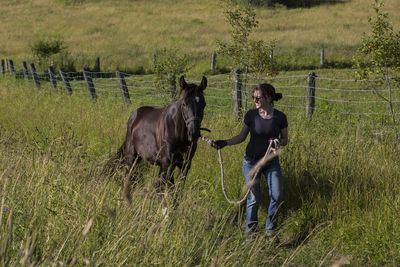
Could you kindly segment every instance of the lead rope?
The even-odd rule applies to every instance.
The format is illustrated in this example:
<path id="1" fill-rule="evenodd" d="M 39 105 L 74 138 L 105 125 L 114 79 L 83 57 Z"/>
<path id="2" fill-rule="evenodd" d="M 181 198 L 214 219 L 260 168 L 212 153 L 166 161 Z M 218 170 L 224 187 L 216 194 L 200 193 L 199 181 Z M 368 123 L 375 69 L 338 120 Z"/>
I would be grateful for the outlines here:
<path id="1" fill-rule="evenodd" d="M 249 174 L 252 178 L 250 182 L 245 185 L 247 189 L 245 195 L 241 199 L 236 201 L 229 198 L 226 192 L 224 178 L 224 173 L 223 162 L 220 149 L 217 149 L 218 154 L 218 158 L 220 166 L 221 180 L 221 185 L 223 194 L 228 203 L 235 205 L 239 205 L 243 203 L 246 199 L 248 195 L 261 168 L 269 161 L 280 154 L 279 145 L 279 139 L 271 139 L 267 150 L 265 154 L 262 159 L 257 162 L 250 171 Z M 207 138 L 202 136 L 201 139 L 206 142 L 211 146 L 213 142 Z M 271 146 L 274 145 L 274 147 Z"/>

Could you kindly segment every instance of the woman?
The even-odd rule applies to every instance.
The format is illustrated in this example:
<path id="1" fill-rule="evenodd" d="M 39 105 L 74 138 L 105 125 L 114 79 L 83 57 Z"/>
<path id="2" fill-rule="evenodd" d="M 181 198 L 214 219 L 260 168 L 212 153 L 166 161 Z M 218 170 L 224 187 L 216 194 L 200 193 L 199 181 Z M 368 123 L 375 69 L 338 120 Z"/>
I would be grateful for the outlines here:
<path id="1" fill-rule="evenodd" d="M 263 83 L 254 88 L 252 97 L 255 103 L 255 108 L 248 111 L 244 117 L 244 124 L 240 133 L 230 139 L 213 141 L 212 146 L 217 149 L 221 149 L 226 146 L 238 144 L 244 141 L 250 132 L 250 140 L 247 145 L 245 155 L 243 161 L 243 172 L 246 184 L 249 184 L 253 177 L 250 177 L 249 172 L 254 165 L 264 156 L 272 140 L 278 139 L 282 147 L 288 144 L 288 124 L 286 116 L 284 113 L 274 108 L 274 101 L 279 101 L 282 97 L 282 93 L 275 93 L 275 88 L 269 84 Z M 247 198 L 246 209 L 246 239 L 252 239 L 258 228 L 258 209 L 261 202 L 260 183 L 261 172 L 265 178 L 268 185 L 269 195 L 269 200 L 268 215 L 265 230 L 267 236 L 274 238 L 276 234 L 277 222 L 277 214 L 281 203 L 282 195 L 282 180 L 281 169 L 278 156 L 271 160 L 259 171 L 251 190 Z"/>

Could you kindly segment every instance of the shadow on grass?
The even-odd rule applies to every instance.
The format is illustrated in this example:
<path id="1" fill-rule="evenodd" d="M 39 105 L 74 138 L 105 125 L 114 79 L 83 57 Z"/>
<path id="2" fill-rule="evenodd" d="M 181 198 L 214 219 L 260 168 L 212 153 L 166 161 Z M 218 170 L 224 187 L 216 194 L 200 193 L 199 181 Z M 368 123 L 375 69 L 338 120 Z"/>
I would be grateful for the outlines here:
<path id="1" fill-rule="evenodd" d="M 321 204 L 328 203 L 331 201 L 333 189 L 331 182 L 324 177 L 320 177 L 314 173 L 313 174 L 306 170 L 296 176 L 289 173 L 285 174 L 288 178 L 284 180 L 284 201 L 282 213 L 281 215 L 282 221 L 289 218 L 289 214 L 297 213 L 303 215 L 297 220 L 298 225 L 295 232 L 292 237 L 281 244 L 281 247 L 288 247 L 286 248 L 296 247 L 306 242 L 318 226 L 325 222 L 326 218 L 322 220 L 323 211 L 321 214 L 320 210 L 315 208 L 316 205 Z"/>
<path id="2" fill-rule="evenodd" d="M 295 248 L 307 242 L 310 237 L 326 222 L 326 218 L 323 220 L 324 212 L 319 212 L 319 209 L 314 209 L 313 206 L 317 200 L 321 203 L 329 203 L 332 197 L 332 187 L 330 182 L 323 177 L 319 177 L 305 170 L 301 173 L 294 176 L 294 174 L 286 173 L 284 179 L 284 190 L 283 203 L 279 220 L 280 225 L 286 221 L 294 218 L 288 214 L 299 214 L 298 218 L 294 215 L 296 222 L 296 226 L 289 235 L 283 230 L 282 235 L 285 235 L 276 247 L 281 248 Z M 246 201 L 240 205 L 232 209 L 229 221 L 230 225 L 235 225 L 244 231 L 245 223 L 245 217 Z M 263 178 L 261 188 L 262 199 L 259 210 L 259 219 L 260 213 L 264 213 L 268 208 L 269 200 L 267 187 Z M 265 221 L 259 220 L 259 229 L 263 229 Z"/>

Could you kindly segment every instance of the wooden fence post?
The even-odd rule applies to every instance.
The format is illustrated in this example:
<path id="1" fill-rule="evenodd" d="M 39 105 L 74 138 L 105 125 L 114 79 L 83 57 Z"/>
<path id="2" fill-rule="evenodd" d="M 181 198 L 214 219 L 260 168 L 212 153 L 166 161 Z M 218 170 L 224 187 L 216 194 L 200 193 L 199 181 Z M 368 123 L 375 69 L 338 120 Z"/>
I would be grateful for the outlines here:
<path id="1" fill-rule="evenodd" d="M 30 79 L 30 78 L 27 62 L 25 61 L 23 61 L 23 71 L 24 79 Z"/>
<path id="2" fill-rule="evenodd" d="M 13 77 L 15 75 L 15 71 L 14 64 L 13 60 L 9 59 L 8 61 L 10 76 Z"/>
<path id="3" fill-rule="evenodd" d="M 52 86 L 55 91 L 57 91 L 57 79 L 55 75 L 54 70 L 52 66 L 49 66 L 48 71 L 49 78 Z"/>
<path id="4" fill-rule="evenodd" d="M 274 50 L 272 47 L 269 52 L 269 60 L 272 73 L 273 72 L 275 71 L 275 67 L 274 56 Z"/>
<path id="5" fill-rule="evenodd" d="M 269 55 L 269 57 L 271 65 L 273 64 L 274 56 L 274 51 L 275 50 L 271 49 Z"/>
<path id="6" fill-rule="evenodd" d="M 310 72 L 308 76 L 308 84 L 307 91 L 308 89 L 307 96 L 307 118 L 311 120 L 315 107 L 315 78 L 318 77 L 314 72 Z"/>
<path id="7" fill-rule="evenodd" d="M 176 96 L 176 78 L 174 74 L 169 74 L 167 80 L 168 78 L 169 85 L 169 89 L 171 97 L 171 99 L 174 99 Z"/>
<path id="8" fill-rule="evenodd" d="M 234 69 L 232 73 L 233 74 L 234 86 L 234 102 L 235 100 L 234 110 L 235 114 L 238 119 L 242 117 L 242 109 L 243 105 L 242 100 L 242 87 L 241 74 L 240 70 L 236 69 Z"/>
<path id="9" fill-rule="evenodd" d="M 131 102 L 129 92 L 126 83 L 124 74 L 122 72 L 116 71 L 116 75 L 118 79 L 120 89 L 125 103 L 129 105 L 131 104 Z"/>
<path id="10" fill-rule="evenodd" d="M 216 73 L 216 53 L 215 50 L 212 54 L 211 59 L 211 73 L 214 74 Z"/>
<path id="11" fill-rule="evenodd" d="M 40 83 L 40 79 L 37 73 L 34 63 L 31 63 L 30 66 L 31 70 L 31 74 L 32 76 L 36 87 L 39 89 L 41 85 Z"/>
<path id="12" fill-rule="evenodd" d="M 65 73 L 61 70 L 59 72 L 64 85 L 64 87 L 66 91 L 67 95 L 72 95 L 72 90 L 71 86 L 69 82 L 69 79 Z"/>
<path id="13" fill-rule="evenodd" d="M 4 59 L 1 59 L 1 74 L 4 78 L 5 76 L 6 71 L 5 60 Z"/>
<path id="14" fill-rule="evenodd" d="M 323 67 L 325 62 L 325 58 L 324 53 L 325 55 L 324 50 L 324 48 L 321 48 L 320 53 L 320 66 Z"/>
<path id="15" fill-rule="evenodd" d="M 96 93 L 95 88 L 91 74 L 91 72 L 89 72 L 88 68 L 84 68 L 83 71 L 84 78 L 87 84 L 87 86 L 91 99 L 95 101 L 97 98 L 97 97 Z"/>
<path id="16" fill-rule="evenodd" d="M 100 57 L 97 57 L 95 63 L 95 65 L 93 71 L 96 72 L 100 72 Z"/>

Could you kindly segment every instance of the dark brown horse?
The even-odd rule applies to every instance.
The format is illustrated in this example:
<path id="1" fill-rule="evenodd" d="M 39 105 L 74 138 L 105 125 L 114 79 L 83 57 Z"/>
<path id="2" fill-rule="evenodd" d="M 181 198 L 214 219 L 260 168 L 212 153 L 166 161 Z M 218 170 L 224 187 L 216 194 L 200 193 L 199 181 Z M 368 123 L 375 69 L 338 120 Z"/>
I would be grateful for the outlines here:
<path id="1" fill-rule="evenodd" d="M 176 167 L 180 169 L 178 177 L 185 178 L 190 168 L 192 159 L 196 151 L 198 138 L 200 137 L 200 129 L 206 104 L 203 92 L 207 86 L 207 79 L 203 76 L 200 85 L 191 84 L 187 84 L 183 76 L 179 80 L 182 94 L 178 100 L 173 101 L 163 108 L 158 108 L 150 106 L 146 106 L 140 107 L 130 115 L 127 126 L 127 132 L 125 140 L 118 152 L 119 157 L 131 170 L 124 180 L 124 196 L 127 200 L 131 200 L 130 188 L 134 180 L 132 169 L 143 159 L 149 162 L 160 166 L 159 175 L 158 179 L 155 184 L 157 192 L 163 191 L 167 185 L 170 190 L 174 185 L 174 181 L 173 172 Z"/>

